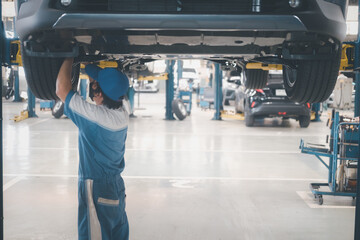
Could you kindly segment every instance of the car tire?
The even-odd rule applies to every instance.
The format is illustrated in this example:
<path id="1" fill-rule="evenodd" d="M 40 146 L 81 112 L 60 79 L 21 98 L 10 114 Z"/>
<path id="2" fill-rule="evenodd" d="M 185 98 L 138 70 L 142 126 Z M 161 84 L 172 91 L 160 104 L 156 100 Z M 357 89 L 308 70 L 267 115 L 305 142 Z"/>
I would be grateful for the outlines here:
<path id="1" fill-rule="evenodd" d="M 224 103 L 225 106 L 229 106 L 230 104 L 229 100 L 225 100 Z"/>
<path id="2" fill-rule="evenodd" d="M 307 128 L 310 124 L 310 120 L 311 122 L 310 116 L 300 116 L 299 119 L 299 124 L 301 128 Z"/>
<path id="3" fill-rule="evenodd" d="M 57 100 L 58 98 L 56 94 L 56 82 L 57 76 L 64 59 L 62 58 L 36 57 L 27 56 L 23 46 L 22 48 L 22 58 L 26 79 L 26 80 L 31 91 L 37 98 L 47 100 Z M 73 66 L 72 75 L 72 85 L 74 90 L 77 90 L 77 86 L 79 78 L 80 68 L 80 64 L 76 64 L 78 65 Z"/>
<path id="4" fill-rule="evenodd" d="M 245 113 L 245 125 L 248 127 L 250 127 L 254 125 L 254 120 L 255 122 L 254 115 L 253 117 L 250 113 L 246 112 Z"/>
<path id="5" fill-rule="evenodd" d="M 244 109 L 246 102 L 244 99 L 240 98 L 238 94 L 236 94 L 235 97 L 235 112 L 238 113 L 244 113 Z"/>
<path id="6" fill-rule="evenodd" d="M 239 101 L 241 100 L 237 100 L 237 99 L 236 97 L 235 104 L 235 112 L 238 113 L 242 113 L 239 108 L 238 105 L 240 104 Z"/>
<path id="7" fill-rule="evenodd" d="M 262 89 L 266 86 L 267 82 L 268 75 L 268 71 L 266 71 L 259 69 L 247 69 L 246 72 L 246 78 L 244 84 L 247 89 Z"/>
<path id="8" fill-rule="evenodd" d="M 244 113 L 245 117 L 245 125 L 248 127 L 250 127 L 254 125 L 255 118 L 250 112 L 249 106 L 247 101 L 246 103 L 245 109 Z"/>
<path id="9" fill-rule="evenodd" d="M 172 110 L 175 115 L 179 120 L 183 120 L 185 119 L 187 115 L 187 111 L 185 106 L 183 102 L 179 99 L 174 99 L 172 102 Z"/>
<path id="10" fill-rule="evenodd" d="M 58 119 L 59 118 L 63 115 L 64 111 L 64 104 L 61 100 L 57 100 L 52 109 L 52 115 L 56 118 Z"/>
<path id="11" fill-rule="evenodd" d="M 291 68 L 287 66 L 284 66 L 283 71 L 284 84 L 287 95 L 289 99 L 295 102 L 301 103 L 305 103 L 307 102 L 311 103 L 322 102 L 328 99 L 334 88 L 337 78 L 339 69 L 340 59 L 339 54 L 338 53 L 332 60 L 327 60 L 299 61 L 297 65 L 297 69 Z"/>

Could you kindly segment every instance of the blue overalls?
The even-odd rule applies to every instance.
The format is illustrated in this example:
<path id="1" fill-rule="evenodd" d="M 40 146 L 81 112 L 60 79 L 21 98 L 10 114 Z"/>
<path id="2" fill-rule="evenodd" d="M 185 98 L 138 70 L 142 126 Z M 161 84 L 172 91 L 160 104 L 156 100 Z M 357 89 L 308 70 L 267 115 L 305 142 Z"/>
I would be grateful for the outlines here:
<path id="1" fill-rule="evenodd" d="M 76 125 L 79 129 L 79 169 L 78 192 L 78 240 L 125 240 L 129 239 L 129 230 L 127 216 L 125 210 L 125 188 L 121 173 L 125 167 L 124 156 L 128 122 L 129 120 L 127 111 L 123 108 L 113 110 L 101 105 L 99 106 L 86 102 L 82 97 L 73 91 L 70 91 L 65 102 L 65 113 Z"/>

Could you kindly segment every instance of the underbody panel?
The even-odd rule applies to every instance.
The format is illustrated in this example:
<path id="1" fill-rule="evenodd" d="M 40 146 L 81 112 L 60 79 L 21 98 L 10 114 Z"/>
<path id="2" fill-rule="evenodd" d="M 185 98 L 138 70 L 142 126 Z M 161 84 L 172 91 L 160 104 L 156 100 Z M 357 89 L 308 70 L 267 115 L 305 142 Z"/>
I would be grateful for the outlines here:
<path id="1" fill-rule="evenodd" d="M 324 0 L 309 1 L 305 0 L 297 7 L 290 7 L 288 0 L 265 0 L 261 1 L 243 0 L 204 1 L 200 0 L 158 0 L 154 1 L 138 0 L 82 0 L 72 1 L 70 5 L 66 7 L 57 0 L 31 0 L 27 1 L 19 0 L 17 4 L 17 15 L 16 28 L 21 40 L 25 43 L 25 48 L 29 56 L 52 57 L 65 57 L 83 55 L 117 55 L 123 58 L 169 58 L 186 56 L 194 58 L 231 59 L 251 59 L 255 57 L 274 55 L 282 57 L 284 48 L 289 59 L 300 59 L 295 56 L 299 50 L 308 49 L 310 54 L 324 53 L 324 58 L 328 58 L 327 54 L 334 52 L 333 48 L 345 37 L 345 13 L 346 1 L 342 4 Z"/>

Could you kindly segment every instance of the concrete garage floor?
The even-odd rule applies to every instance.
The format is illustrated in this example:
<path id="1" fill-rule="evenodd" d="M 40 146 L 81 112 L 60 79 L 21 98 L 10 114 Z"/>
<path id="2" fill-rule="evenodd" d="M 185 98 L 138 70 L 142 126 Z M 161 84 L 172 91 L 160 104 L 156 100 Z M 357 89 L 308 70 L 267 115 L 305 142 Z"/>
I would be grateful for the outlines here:
<path id="1" fill-rule="evenodd" d="M 126 154 L 126 169 L 123 174 L 127 189 L 127 209 L 130 225 L 131 240 L 190 239 L 222 240 L 247 239 L 251 240 L 308 239 L 353 239 L 355 209 L 351 198 L 324 197 L 324 206 L 316 205 L 309 192 L 309 183 L 327 181 L 327 170 L 314 156 L 301 154 L 298 148 L 301 138 L 314 143 L 324 142 L 329 130 L 325 125 L 326 115 L 320 123 L 312 123 L 308 129 L 301 129 L 296 121 L 269 120 L 257 122 L 256 127 L 247 128 L 242 120 L 211 121 L 214 112 L 200 110 L 195 106 L 191 116 L 183 121 L 164 121 L 165 111 L 165 96 L 161 94 L 142 94 L 140 108 L 135 113 L 138 117 L 130 121 Z M 54 119 L 49 112 L 36 111 L 40 117 L 15 123 L 9 119 L 20 112 L 24 104 L 4 102 L 4 196 L 5 240 L 26 239 L 41 239 L 64 240 L 77 238 L 77 175 L 78 165 L 77 142 L 77 130 L 69 119 Z"/>

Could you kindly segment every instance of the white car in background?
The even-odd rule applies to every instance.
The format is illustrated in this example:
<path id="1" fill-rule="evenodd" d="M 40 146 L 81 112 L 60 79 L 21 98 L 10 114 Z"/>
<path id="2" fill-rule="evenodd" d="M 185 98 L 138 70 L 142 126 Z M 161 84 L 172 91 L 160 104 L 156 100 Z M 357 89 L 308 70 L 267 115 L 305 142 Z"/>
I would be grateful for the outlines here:
<path id="1" fill-rule="evenodd" d="M 155 93 L 159 92 L 159 81 L 157 80 L 151 80 L 137 81 L 135 78 L 133 85 L 135 92 L 146 93 Z"/>

